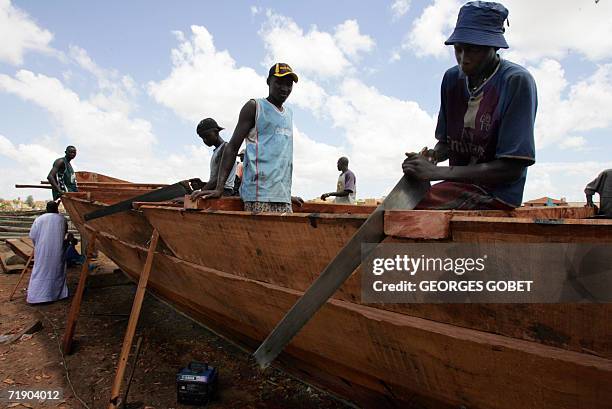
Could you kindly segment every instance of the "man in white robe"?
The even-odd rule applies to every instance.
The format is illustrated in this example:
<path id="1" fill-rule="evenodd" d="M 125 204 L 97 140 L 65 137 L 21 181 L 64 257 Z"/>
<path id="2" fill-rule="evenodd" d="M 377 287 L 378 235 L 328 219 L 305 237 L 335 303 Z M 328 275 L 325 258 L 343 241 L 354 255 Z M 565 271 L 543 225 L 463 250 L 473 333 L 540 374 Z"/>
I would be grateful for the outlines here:
<path id="1" fill-rule="evenodd" d="M 47 202 L 47 212 L 35 219 L 28 236 L 34 241 L 34 265 L 27 291 L 27 302 L 31 304 L 56 301 L 68 297 L 68 290 L 66 282 L 66 269 L 63 257 L 63 242 L 67 229 L 67 221 L 65 217 L 58 213 L 58 204 L 54 202 Z"/>

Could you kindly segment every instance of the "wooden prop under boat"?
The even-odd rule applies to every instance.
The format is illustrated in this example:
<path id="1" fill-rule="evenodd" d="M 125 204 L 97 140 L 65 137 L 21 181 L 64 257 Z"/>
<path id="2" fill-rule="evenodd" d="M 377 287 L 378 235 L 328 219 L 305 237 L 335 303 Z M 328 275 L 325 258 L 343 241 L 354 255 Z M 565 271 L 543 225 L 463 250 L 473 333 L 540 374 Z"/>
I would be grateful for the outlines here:
<path id="1" fill-rule="evenodd" d="M 505 408 L 610 408 L 612 393 L 612 304 L 361 304 L 360 273 L 359 268 L 293 340 L 279 358 L 278 364 L 298 377 L 365 407 L 380 408 Z M 135 281 L 146 258 L 147 244 L 154 227 L 162 237 L 155 256 L 148 288 L 175 307 L 220 334 L 253 351 L 367 217 L 372 207 L 310 204 L 290 215 L 244 213 L 239 199 L 200 201 L 190 210 L 170 203 L 144 204 L 133 210 L 84 223 L 82 215 L 118 201 L 127 193 L 147 188 L 123 186 L 124 192 L 101 189 L 67 194 L 62 200 L 73 221 L 83 231 L 98 231 L 99 248 Z M 612 242 L 612 221 L 586 219 L 593 211 L 587 208 L 521 208 L 512 212 L 390 211 L 385 216 L 386 242 L 441 241 L 466 242 Z"/>

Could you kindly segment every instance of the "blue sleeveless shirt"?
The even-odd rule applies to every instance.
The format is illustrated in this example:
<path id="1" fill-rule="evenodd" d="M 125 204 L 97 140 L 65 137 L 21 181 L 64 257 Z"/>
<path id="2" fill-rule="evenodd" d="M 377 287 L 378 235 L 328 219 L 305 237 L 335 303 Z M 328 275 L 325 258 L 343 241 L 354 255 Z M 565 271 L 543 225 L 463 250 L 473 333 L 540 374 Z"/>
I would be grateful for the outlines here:
<path id="1" fill-rule="evenodd" d="M 282 112 L 265 98 L 255 99 L 256 107 L 255 125 L 247 137 L 243 169 L 243 178 L 239 194 L 244 202 L 268 202 L 291 203 L 291 198 L 293 147 L 293 134 L 292 111 L 285 106 Z"/>

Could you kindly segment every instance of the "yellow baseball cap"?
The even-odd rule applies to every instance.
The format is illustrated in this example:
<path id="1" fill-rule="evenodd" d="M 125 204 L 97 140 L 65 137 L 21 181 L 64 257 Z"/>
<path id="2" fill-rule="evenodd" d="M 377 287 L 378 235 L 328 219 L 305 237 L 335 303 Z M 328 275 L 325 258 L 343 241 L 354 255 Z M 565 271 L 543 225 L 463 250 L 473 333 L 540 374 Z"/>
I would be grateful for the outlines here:
<path id="1" fill-rule="evenodd" d="M 288 64 L 284 63 L 276 63 L 270 68 L 269 72 L 269 76 L 282 77 L 290 75 L 295 83 L 299 82 L 298 81 L 298 76 L 294 73 L 292 69 Z"/>

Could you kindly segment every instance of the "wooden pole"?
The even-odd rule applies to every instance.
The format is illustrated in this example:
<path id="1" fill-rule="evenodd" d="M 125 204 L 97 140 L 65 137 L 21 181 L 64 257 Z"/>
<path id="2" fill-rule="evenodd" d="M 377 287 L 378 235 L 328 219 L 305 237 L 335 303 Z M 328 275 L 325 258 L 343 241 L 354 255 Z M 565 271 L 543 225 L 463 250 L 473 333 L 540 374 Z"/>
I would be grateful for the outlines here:
<path id="1" fill-rule="evenodd" d="M 85 253 L 86 257 L 82 265 L 78 285 L 75 294 L 72 300 L 66 323 L 62 346 L 65 355 L 71 353 L 72 342 L 83 296 L 84 289 L 89 271 L 89 262 L 94 249 L 97 236 L 97 232 L 93 231 Z"/>
<path id="2" fill-rule="evenodd" d="M 150 243 L 145 264 L 141 273 L 133 303 L 131 312 L 122 347 L 117 369 L 113 383 L 110 402 L 107 409 L 116 409 L 118 405 L 119 396 L 121 385 L 125 371 L 128 358 L 139 317 L 142 304 L 144 297 L 149 276 L 152 266 L 155 252 L 159 237 L 158 231 L 154 228 Z"/>
<path id="3" fill-rule="evenodd" d="M 8 274 L 8 270 L 4 262 L 4 261 L 0 255 L 0 270 L 2 270 L 2 273 Z"/>
<path id="4" fill-rule="evenodd" d="M 12 299 L 23 278 L 25 275 L 27 270 L 33 259 L 34 255 L 34 249 L 32 249 L 32 253 L 28 259 L 22 271 L 18 280 L 18 281 L 13 289 L 9 298 L 9 301 L 12 301 Z"/>

